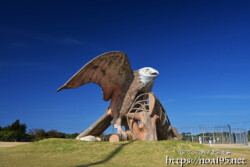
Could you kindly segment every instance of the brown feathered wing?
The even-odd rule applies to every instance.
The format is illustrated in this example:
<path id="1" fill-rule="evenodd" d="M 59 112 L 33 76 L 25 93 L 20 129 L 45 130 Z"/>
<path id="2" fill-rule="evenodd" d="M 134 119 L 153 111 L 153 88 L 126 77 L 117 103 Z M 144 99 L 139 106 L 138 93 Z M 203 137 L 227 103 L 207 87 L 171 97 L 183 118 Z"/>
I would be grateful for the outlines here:
<path id="1" fill-rule="evenodd" d="M 111 52 L 105 53 L 95 58 L 85 65 L 74 75 L 61 87 L 57 90 L 58 92 L 63 89 L 76 88 L 85 84 L 92 82 L 97 84 L 100 85 L 103 91 L 103 100 L 108 101 L 117 90 L 121 90 L 122 87 L 127 78 L 133 76 L 133 72 L 130 65 L 129 60 L 127 56 L 124 52 L 116 51 Z"/>

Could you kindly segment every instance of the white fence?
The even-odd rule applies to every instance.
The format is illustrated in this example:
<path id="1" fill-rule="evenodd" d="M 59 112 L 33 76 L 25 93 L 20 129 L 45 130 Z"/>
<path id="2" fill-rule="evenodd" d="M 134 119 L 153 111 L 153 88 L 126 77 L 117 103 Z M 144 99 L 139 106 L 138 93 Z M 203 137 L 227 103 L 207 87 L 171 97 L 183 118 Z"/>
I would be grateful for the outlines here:
<path id="1" fill-rule="evenodd" d="M 215 144 L 248 144 L 248 133 L 246 129 L 238 128 L 233 128 L 229 125 L 225 126 L 211 127 L 206 126 L 192 127 L 188 127 L 178 128 L 179 133 L 182 134 L 184 140 L 188 142 L 196 142 L 209 143 L 209 140 L 212 140 L 212 143 Z"/>

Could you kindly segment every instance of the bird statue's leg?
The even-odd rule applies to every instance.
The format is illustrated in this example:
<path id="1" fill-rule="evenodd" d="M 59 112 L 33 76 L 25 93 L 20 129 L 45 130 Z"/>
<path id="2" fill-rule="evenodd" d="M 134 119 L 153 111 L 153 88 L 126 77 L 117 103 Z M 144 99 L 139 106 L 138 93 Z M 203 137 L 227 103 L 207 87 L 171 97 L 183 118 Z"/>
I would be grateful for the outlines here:
<path id="1" fill-rule="evenodd" d="M 111 126 L 112 125 L 116 124 L 117 118 L 113 118 L 111 122 Z"/>
<path id="2" fill-rule="evenodd" d="M 122 123 L 121 118 L 121 117 L 118 117 L 117 121 L 116 119 L 117 128 L 117 132 L 119 136 L 120 136 L 122 140 L 127 140 L 128 138 L 127 134 L 125 134 L 127 133 L 122 130 L 121 121 Z"/>
<path id="3" fill-rule="evenodd" d="M 111 124 L 116 124 L 117 126 L 117 132 L 121 139 L 123 140 L 127 140 L 127 135 L 122 129 L 121 123 L 122 121 L 119 110 L 116 108 L 120 108 L 121 107 L 117 107 L 117 101 L 119 100 L 118 98 L 120 94 L 120 92 L 116 92 L 116 94 L 114 94 L 111 100 L 111 101 L 108 111 L 108 115 L 112 115 L 110 116 L 113 117 L 113 121 L 112 119 Z"/>
<path id="4" fill-rule="evenodd" d="M 121 117 L 118 117 L 118 113 L 113 114 L 115 115 L 110 114 L 113 118 L 112 122 L 111 120 L 111 125 L 112 125 L 116 124 L 117 126 L 117 132 L 120 137 L 124 140 L 127 140 L 127 136 L 126 132 L 125 132 L 122 130 L 121 121 L 122 120 Z"/>
<path id="5" fill-rule="evenodd" d="M 122 130 L 121 121 L 121 117 L 118 117 L 118 113 L 117 115 L 116 113 L 114 118 L 113 116 L 110 108 L 109 111 L 108 111 L 113 118 L 112 122 L 111 120 L 111 125 L 112 125 L 116 124 L 117 126 L 117 133 L 120 139 L 123 140 L 127 140 L 128 138 L 128 137 L 127 133 Z"/>

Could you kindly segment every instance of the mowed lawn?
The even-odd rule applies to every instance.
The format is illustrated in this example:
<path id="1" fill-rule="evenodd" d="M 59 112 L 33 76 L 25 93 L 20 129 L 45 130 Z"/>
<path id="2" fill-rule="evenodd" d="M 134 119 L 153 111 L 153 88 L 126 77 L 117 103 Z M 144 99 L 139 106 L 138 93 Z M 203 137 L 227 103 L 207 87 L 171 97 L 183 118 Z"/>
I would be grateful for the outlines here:
<path id="1" fill-rule="evenodd" d="M 231 150 L 232 155 L 199 155 L 200 157 L 211 158 L 221 157 L 242 158 L 250 159 L 250 148 L 242 148 L 234 149 L 230 148 L 216 149 L 196 143 L 188 143 L 181 141 L 160 141 L 156 142 L 142 141 L 128 141 L 116 143 L 102 142 L 88 142 L 71 139 L 48 139 L 31 143 L 28 144 L 5 148 L 0 148 L 0 167 L 70 167 L 93 166 L 115 166 L 113 167 L 122 166 L 141 166 L 145 167 L 160 166 L 181 166 L 179 165 L 166 165 L 166 156 L 173 158 L 196 158 L 197 154 L 188 154 L 180 155 L 179 150 L 189 150 L 194 152 L 198 151 L 219 150 Z M 250 166 L 249 159 L 246 165 L 239 165 L 242 166 Z M 204 166 L 219 166 L 218 165 L 211 165 L 201 165 Z M 223 165 L 226 166 L 239 166 L 237 165 Z M 183 166 L 196 166 L 191 164 Z"/>

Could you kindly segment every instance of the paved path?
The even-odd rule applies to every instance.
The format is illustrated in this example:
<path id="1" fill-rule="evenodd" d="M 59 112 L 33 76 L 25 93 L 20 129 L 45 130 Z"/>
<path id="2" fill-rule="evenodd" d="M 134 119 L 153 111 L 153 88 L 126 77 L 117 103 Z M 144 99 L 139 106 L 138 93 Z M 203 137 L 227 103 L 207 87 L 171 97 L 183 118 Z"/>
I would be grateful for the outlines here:
<path id="1" fill-rule="evenodd" d="M 0 148 L 11 147 L 19 145 L 27 144 L 31 142 L 0 142 Z"/>

